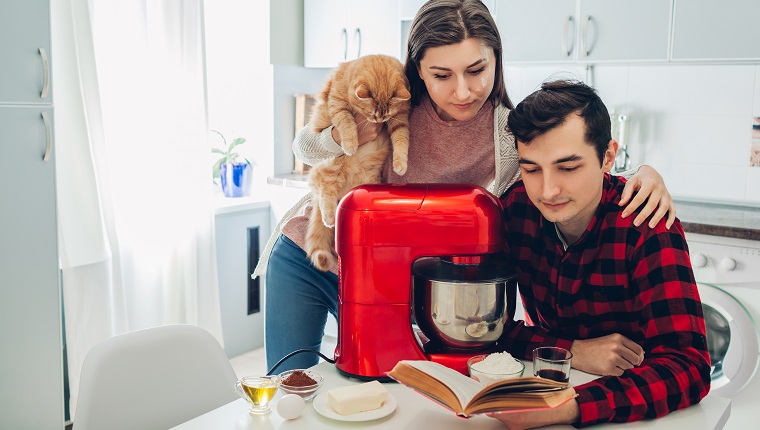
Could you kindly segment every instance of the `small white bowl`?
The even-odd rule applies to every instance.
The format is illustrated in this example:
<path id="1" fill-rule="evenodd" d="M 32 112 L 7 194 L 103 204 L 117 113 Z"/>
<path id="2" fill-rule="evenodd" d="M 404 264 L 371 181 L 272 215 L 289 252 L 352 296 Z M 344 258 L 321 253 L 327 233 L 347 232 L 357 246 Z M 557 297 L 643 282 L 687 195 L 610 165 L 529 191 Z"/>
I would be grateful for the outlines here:
<path id="1" fill-rule="evenodd" d="M 294 369 L 292 370 L 285 371 L 279 374 L 280 382 L 279 388 L 286 394 L 296 394 L 300 396 L 305 400 L 310 400 L 315 396 L 323 381 L 323 376 L 314 370 L 304 369 Z M 315 380 L 316 384 L 305 386 L 290 386 L 285 383 L 285 381 L 289 375 L 295 371 L 299 371 L 303 372 L 311 378 Z"/>
<path id="2" fill-rule="evenodd" d="M 478 355 L 469 359 L 467 363 L 470 376 L 475 377 L 482 383 L 487 385 L 501 380 L 522 377 L 524 373 L 525 365 L 520 360 L 514 359 L 520 366 L 520 370 L 513 373 L 509 373 L 497 374 L 484 372 L 473 368 L 473 364 L 483 361 L 488 355 Z"/>

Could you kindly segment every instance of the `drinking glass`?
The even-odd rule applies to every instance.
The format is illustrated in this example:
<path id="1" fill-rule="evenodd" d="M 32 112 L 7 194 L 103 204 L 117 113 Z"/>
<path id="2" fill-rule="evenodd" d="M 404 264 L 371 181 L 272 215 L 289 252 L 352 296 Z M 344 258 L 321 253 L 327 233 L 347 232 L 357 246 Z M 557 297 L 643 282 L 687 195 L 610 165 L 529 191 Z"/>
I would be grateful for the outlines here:
<path id="1" fill-rule="evenodd" d="M 275 395 L 281 381 L 277 375 L 271 376 L 245 376 L 235 383 L 235 387 L 240 397 L 244 399 L 250 403 L 249 413 L 253 414 L 266 414 L 270 412 L 270 402 Z"/>
<path id="2" fill-rule="evenodd" d="M 533 350 L 533 359 L 534 375 L 536 376 L 561 382 L 569 382 L 572 356 L 571 352 L 565 349 L 558 347 L 541 347 Z"/>

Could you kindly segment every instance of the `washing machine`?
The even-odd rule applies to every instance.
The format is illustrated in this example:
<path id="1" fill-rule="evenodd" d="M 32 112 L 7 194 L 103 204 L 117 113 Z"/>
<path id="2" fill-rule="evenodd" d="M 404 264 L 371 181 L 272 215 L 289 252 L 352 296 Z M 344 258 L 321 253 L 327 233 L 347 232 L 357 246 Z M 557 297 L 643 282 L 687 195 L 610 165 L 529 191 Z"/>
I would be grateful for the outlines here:
<path id="1" fill-rule="evenodd" d="M 758 329 L 760 320 L 760 241 L 756 241 L 688 233 L 686 236 L 695 277 L 701 297 L 707 331 L 707 341 L 712 363 L 711 394 L 732 399 L 730 417 L 724 429 L 728 430 L 741 430 L 759 428 L 758 415 L 760 392 L 760 333 Z"/>

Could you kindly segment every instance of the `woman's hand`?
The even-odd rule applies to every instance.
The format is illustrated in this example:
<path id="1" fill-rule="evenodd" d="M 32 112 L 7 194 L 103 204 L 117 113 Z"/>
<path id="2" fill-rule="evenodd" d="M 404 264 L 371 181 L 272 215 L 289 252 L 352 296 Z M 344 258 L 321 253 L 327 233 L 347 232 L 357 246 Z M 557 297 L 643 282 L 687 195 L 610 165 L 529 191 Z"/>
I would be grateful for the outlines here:
<path id="1" fill-rule="evenodd" d="M 377 138 L 379 132 L 383 125 L 382 123 L 373 123 L 367 120 L 364 116 L 359 113 L 354 113 L 354 119 L 357 125 L 358 141 L 359 146 L 364 144 Z M 340 135 L 337 129 L 333 126 L 331 133 L 334 141 L 340 145 L 341 143 Z"/>
<path id="2" fill-rule="evenodd" d="M 661 219 L 667 214 L 666 228 L 669 229 L 675 221 L 676 211 L 673 201 L 660 174 L 650 166 L 642 165 L 637 172 L 625 185 L 619 204 L 621 206 L 627 205 L 622 214 L 623 219 L 630 215 L 646 201 L 646 205 L 642 207 L 640 212 L 634 220 L 634 225 L 639 226 L 651 215 L 649 227 L 654 228 Z"/>

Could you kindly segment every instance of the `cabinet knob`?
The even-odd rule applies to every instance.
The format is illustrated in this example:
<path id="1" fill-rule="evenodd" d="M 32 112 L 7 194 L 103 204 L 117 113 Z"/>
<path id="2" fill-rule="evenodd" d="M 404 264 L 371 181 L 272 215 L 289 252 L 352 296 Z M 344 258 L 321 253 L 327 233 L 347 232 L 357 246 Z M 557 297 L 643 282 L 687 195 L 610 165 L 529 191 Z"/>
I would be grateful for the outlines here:
<path id="1" fill-rule="evenodd" d="M 693 266 L 697 268 L 701 268 L 706 266 L 707 262 L 707 257 L 703 254 L 700 252 L 696 252 L 691 258 Z"/>

